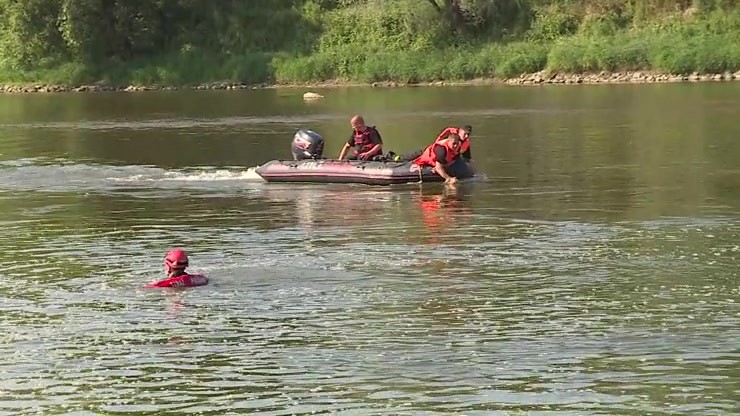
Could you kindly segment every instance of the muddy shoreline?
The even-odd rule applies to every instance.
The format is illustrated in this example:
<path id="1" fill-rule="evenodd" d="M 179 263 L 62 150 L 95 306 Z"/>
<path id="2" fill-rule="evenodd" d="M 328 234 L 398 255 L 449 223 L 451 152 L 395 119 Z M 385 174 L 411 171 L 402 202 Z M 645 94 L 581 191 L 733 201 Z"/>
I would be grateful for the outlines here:
<path id="1" fill-rule="evenodd" d="M 617 72 L 605 72 L 578 74 L 549 73 L 544 70 L 536 73 L 524 74 L 518 77 L 506 79 L 489 78 L 460 81 L 439 81 L 416 83 L 407 83 L 391 81 L 368 83 L 345 82 L 340 80 L 324 82 L 297 84 L 260 84 L 252 85 L 222 81 L 183 86 L 137 85 L 118 86 L 101 83 L 74 86 L 54 85 L 47 85 L 39 83 L 19 84 L 0 84 L 0 93 L 53 93 L 76 92 L 132 92 L 155 91 L 196 90 L 229 90 L 291 88 L 331 88 L 354 87 L 383 87 L 387 88 L 419 86 L 473 86 L 496 85 L 541 85 L 564 84 L 623 84 L 646 83 L 707 82 L 734 81 L 740 80 L 740 71 L 732 73 L 704 74 L 695 73 L 679 75 L 645 71 Z"/>

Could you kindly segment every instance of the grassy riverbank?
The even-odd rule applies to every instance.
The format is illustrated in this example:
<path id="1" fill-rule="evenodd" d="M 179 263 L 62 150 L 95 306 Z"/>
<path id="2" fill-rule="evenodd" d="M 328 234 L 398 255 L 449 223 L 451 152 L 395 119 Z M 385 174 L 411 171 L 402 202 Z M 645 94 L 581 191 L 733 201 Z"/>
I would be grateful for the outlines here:
<path id="1" fill-rule="evenodd" d="M 283 40 L 262 48 L 254 40 L 237 45 L 185 42 L 141 52 L 107 50 L 104 56 L 96 56 L 102 46 L 85 37 L 67 41 L 63 33 L 56 37 L 49 26 L 39 26 L 50 33 L 12 33 L 8 18 L 0 26 L 5 51 L 0 54 L 0 84 L 28 86 L 54 85 L 60 88 L 89 85 L 85 90 L 129 86 L 219 87 L 238 85 L 352 84 L 357 83 L 406 84 L 479 80 L 500 80 L 508 83 L 670 81 L 712 79 L 735 79 L 740 66 L 740 12 L 733 2 L 716 2 L 704 7 L 682 7 L 680 2 L 664 1 L 660 7 L 634 2 L 581 3 L 552 1 L 516 2 L 518 9 L 464 15 L 466 20 L 451 26 L 437 10 L 412 0 L 385 1 L 342 1 L 343 6 L 322 6 L 325 2 L 285 2 L 285 9 L 304 19 Z M 129 30 L 120 45 L 130 44 L 138 34 Z M 22 48 L 12 43 L 13 39 L 36 42 Z M 93 36 L 80 28 L 76 36 Z M 60 45 L 53 49 L 43 42 L 56 42 Z M 255 36 L 245 28 L 243 36 Z M 0 7 L 0 15 L 9 11 Z"/>

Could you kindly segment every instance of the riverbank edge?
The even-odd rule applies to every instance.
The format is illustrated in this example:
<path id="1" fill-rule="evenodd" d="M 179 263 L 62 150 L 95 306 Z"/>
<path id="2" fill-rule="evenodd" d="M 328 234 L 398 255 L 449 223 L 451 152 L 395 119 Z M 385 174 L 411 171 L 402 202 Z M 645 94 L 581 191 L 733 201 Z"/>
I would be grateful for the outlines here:
<path id="1" fill-rule="evenodd" d="M 412 83 L 395 81 L 387 81 L 367 83 L 341 80 L 302 83 L 280 84 L 261 83 L 257 84 L 247 84 L 229 81 L 216 81 L 202 84 L 173 86 L 169 85 L 135 85 L 119 86 L 102 83 L 69 86 L 63 85 L 47 85 L 40 83 L 0 84 L 0 93 L 50 93 L 73 92 L 132 92 L 155 91 L 196 90 L 226 90 L 294 88 L 323 88 L 380 87 L 390 88 L 397 87 L 448 86 L 479 86 L 502 85 L 524 86 L 541 85 L 624 84 L 657 83 L 701 82 L 740 81 L 740 71 L 709 74 L 692 73 L 679 75 L 652 71 L 634 71 L 614 72 L 602 71 L 594 73 L 571 74 L 543 71 L 524 74 L 514 78 L 478 78 L 466 80 L 444 80 Z"/>

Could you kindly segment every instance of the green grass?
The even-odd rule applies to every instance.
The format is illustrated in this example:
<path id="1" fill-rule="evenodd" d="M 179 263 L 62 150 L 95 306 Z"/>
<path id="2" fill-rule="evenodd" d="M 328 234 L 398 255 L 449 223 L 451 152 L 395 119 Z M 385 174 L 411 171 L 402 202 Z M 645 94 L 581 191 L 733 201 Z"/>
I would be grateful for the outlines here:
<path id="1" fill-rule="evenodd" d="M 276 82 L 288 84 L 334 80 L 343 80 L 365 82 L 390 81 L 405 83 L 428 82 L 440 80 L 458 81 L 479 78 L 508 78 L 543 70 L 570 73 L 647 70 L 676 74 L 733 72 L 740 69 L 740 41 L 734 40 L 732 34 L 704 34 L 692 37 L 665 33 L 653 33 L 639 31 L 619 33 L 613 36 L 587 36 L 579 34 L 563 37 L 553 41 L 534 41 L 484 45 L 476 47 L 421 51 L 397 51 L 360 54 L 351 49 L 317 53 L 301 57 L 282 58 L 273 62 Z"/>
<path id="2" fill-rule="evenodd" d="M 192 85 L 218 81 L 252 84 L 266 83 L 295 84 L 329 81 L 339 81 L 367 83 L 389 81 L 404 83 L 468 80 L 478 78 L 509 78 L 542 70 L 572 73 L 608 71 L 650 70 L 674 74 L 735 72 L 740 68 L 740 11 L 717 12 L 689 17 L 679 14 L 669 15 L 646 22 L 623 27 L 602 18 L 578 21 L 571 15 L 543 15 L 519 41 L 499 42 L 469 41 L 465 46 L 438 46 L 437 33 L 431 30 L 421 33 L 421 38 L 385 35 L 372 27 L 368 35 L 378 39 L 372 47 L 362 48 L 359 43 L 363 37 L 338 23 L 355 15 L 369 19 L 365 9 L 334 12 L 327 20 L 337 22 L 337 27 L 327 32 L 312 53 L 301 55 L 247 51 L 225 55 L 195 48 L 122 63 L 110 62 L 96 65 L 70 62 L 20 71 L 0 66 L 0 83 L 75 85 L 98 82 L 116 85 Z M 395 31 L 401 33 L 419 29 L 419 22 L 407 14 L 377 24 L 396 26 Z"/>

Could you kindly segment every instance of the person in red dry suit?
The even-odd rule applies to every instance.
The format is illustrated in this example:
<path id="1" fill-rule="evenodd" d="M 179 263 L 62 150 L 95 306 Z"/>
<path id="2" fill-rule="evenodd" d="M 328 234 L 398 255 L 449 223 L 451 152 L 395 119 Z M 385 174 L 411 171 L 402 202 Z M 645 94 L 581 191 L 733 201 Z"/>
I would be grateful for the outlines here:
<path id="1" fill-rule="evenodd" d="M 209 281 L 207 277 L 201 274 L 190 274 L 185 271 L 189 264 L 189 260 L 187 254 L 181 249 L 173 249 L 166 253 L 164 260 L 165 270 L 168 276 L 164 279 L 145 286 L 147 288 L 187 287 L 193 287 L 206 285 Z"/>

